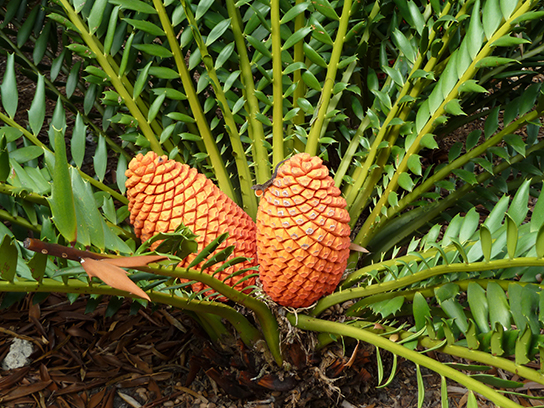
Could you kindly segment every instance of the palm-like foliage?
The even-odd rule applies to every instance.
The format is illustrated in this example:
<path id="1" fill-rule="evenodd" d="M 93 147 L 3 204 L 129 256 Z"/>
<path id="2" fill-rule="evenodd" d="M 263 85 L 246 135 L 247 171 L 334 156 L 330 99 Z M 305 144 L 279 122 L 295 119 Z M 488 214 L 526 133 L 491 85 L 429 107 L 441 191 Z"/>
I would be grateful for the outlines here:
<path id="1" fill-rule="evenodd" d="M 14 0 L 1 5 L 0 48 L 7 58 L 1 86 L 0 137 L 0 217 L 11 224 L 11 231 L 2 225 L 1 254 L 1 290 L 15 292 L 46 291 L 120 295 L 124 292 L 87 281 L 77 262 L 28 253 L 19 243 L 32 231 L 44 240 L 128 256 L 136 252 L 136 240 L 127 223 L 124 175 L 128 161 L 137 151 L 150 149 L 199 168 L 254 218 L 258 203 L 250 186 L 267 181 L 274 165 L 298 150 L 321 156 L 329 162 L 350 209 L 354 242 L 372 251 L 363 261 L 352 255 L 349 274 L 337 292 L 321 300 L 307 315 L 288 315 L 293 326 L 358 338 L 430 367 L 505 406 L 514 404 L 482 384 L 489 376 L 470 378 L 414 351 L 415 347 L 434 349 L 509 370 L 542 383 L 542 374 L 523 365 L 541 353 L 543 321 L 539 269 L 544 263 L 542 200 L 537 202 L 530 222 L 526 222 L 529 196 L 540 195 L 543 142 L 539 136 L 544 104 L 540 81 L 544 55 L 542 3 L 535 1 L 381 1 L 222 1 L 59 0 L 32 5 Z M 263 335 L 277 362 L 281 363 L 277 323 L 265 304 L 193 269 L 173 269 L 162 264 L 130 275 L 155 300 L 196 311 L 199 321 L 215 339 L 227 332 L 217 315 L 233 322 L 244 342 L 252 345 Z M 187 284 L 176 284 L 179 277 L 201 281 L 257 313 L 262 333 L 231 306 L 186 291 Z M 17 98 L 16 68 L 36 82 L 35 95 L 26 117 Z M 347 313 L 353 317 L 347 324 L 317 319 L 328 307 L 352 299 L 359 299 Z M 191 233 L 184 231 L 176 237 L 174 262 L 191 248 Z M 56 101 L 49 126 L 45 126 L 46 99 Z M 211 247 L 201 254 L 219 263 Z M 472 132 L 461 132 L 465 125 L 480 121 Z M 389 340 L 393 332 L 402 338 L 402 345 Z M 416 324 L 398 323 L 413 315 Z M 321 346 L 332 339 L 324 334 Z M 480 216 L 490 213 L 482 225 Z M 373 328 L 380 321 L 384 330 Z"/>

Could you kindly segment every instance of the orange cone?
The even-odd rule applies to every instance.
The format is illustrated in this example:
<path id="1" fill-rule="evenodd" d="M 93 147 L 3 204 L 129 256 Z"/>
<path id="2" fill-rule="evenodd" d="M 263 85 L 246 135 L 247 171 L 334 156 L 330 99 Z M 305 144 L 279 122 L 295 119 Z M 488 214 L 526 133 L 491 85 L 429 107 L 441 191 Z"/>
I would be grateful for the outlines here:
<path id="1" fill-rule="evenodd" d="M 222 280 L 239 270 L 256 265 L 256 226 L 250 216 L 246 213 L 207 178 L 189 166 L 169 159 L 165 156 L 158 157 L 154 152 L 148 152 L 144 157 L 141 153 L 132 159 L 126 172 L 127 197 L 129 201 L 130 221 L 134 226 L 135 233 L 143 242 L 159 232 L 174 232 L 181 223 L 188 227 L 197 235 L 198 252 L 224 232 L 229 232 L 229 237 L 216 249 L 219 251 L 231 245 L 235 247 L 232 257 L 244 256 L 253 260 L 237 264 L 218 273 L 215 277 Z M 255 283 L 255 278 L 247 279 L 235 287 L 236 283 L 254 271 L 249 271 L 228 279 L 224 282 L 240 291 Z M 184 267 L 188 266 L 196 255 L 191 253 L 179 266 Z M 193 291 L 197 292 L 207 287 L 198 281 L 192 285 Z M 211 275 L 222 263 L 219 263 L 203 271 Z"/>
<path id="2" fill-rule="evenodd" d="M 278 172 L 271 186 L 266 190 L 261 198 L 257 215 L 257 255 L 260 266 L 259 275 L 265 292 L 275 301 L 281 305 L 295 307 L 306 307 L 335 290 L 345 270 L 350 250 L 350 218 L 346 208 L 346 202 L 320 159 L 304 153 L 294 156 L 279 167 Z"/>

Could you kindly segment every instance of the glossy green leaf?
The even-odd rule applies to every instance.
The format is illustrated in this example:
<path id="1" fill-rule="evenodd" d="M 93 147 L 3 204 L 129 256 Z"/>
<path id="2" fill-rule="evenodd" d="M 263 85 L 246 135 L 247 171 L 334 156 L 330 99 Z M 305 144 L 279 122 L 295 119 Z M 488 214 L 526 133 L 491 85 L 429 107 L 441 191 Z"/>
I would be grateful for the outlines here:
<path id="1" fill-rule="evenodd" d="M 43 75 L 38 75 L 38 79 L 35 94 L 29 110 L 28 111 L 28 119 L 30 127 L 34 135 L 37 135 L 40 131 L 42 127 L 45 117 L 45 111 L 46 107 L 45 100 L 45 84 Z"/>
<path id="2" fill-rule="evenodd" d="M 126 18 L 121 19 L 125 21 L 138 30 L 140 30 L 152 35 L 153 36 L 158 37 L 165 36 L 165 33 L 162 28 L 161 28 L 152 22 L 151 21 L 134 19 Z"/>
<path id="3" fill-rule="evenodd" d="M 529 21 L 542 18 L 544 15 L 544 11 L 529 11 L 519 16 L 511 22 L 512 25 L 516 25 L 520 23 L 520 22 Z"/>
<path id="4" fill-rule="evenodd" d="M 10 118 L 14 118 L 17 111 L 18 101 L 18 91 L 16 78 L 15 73 L 14 54 L 8 54 L 6 62 L 4 76 L 3 75 L 2 85 L 0 86 L 2 105 L 4 109 Z"/>
<path id="5" fill-rule="evenodd" d="M 36 281 L 41 282 L 46 270 L 48 256 L 37 251 L 27 263 L 27 265 L 31 272 L 32 276 Z"/>
<path id="6" fill-rule="evenodd" d="M 472 316 L 480 331 L 480 332 L 485 333 L 489 332 L 489 308 L 485 290 L 481 286 L 474 282 L 470 282 L 467 289 L 467 298 Z"/>
<path id="7" fill-rule="evenodd" d="M 469 184 L 474 185 L 478 184 L 478 182 L 474 173 L 464 169 L 455 169 L 451 171 L 462 180 L 465 182 Z"/>
<path id="8" fill-rule="evenodd" d="M 392 38 L 395 44 L 411 63 L 414 63 L 416 58 L 416 51 L 410 42 L 401 31 L 396 27 L 392 34 Z"/>
<path id="9" fill-rule="evenodd" d="M 504 136 L 504 141 L 510 146 L 518 153 L 525 157 L 526 155 L 526 145 L 521 135 L 517 134 L 510 134 Z"/>
<path id="10" fill-rule="evenodd" d="M 420 37 L 423 33 L 425 25 L 425 19 L 418 7 L 414 1 L 408 1 L 407 4 L 410 15 L 412 19 L 412 23 L 415 27 Z"/>
<path id="11" fill-rule="evenodd" d="M 454 322 L 457 326 L 463 333 L 467 331 L 468 327 L 467 319 L 462 306 L 457 300 L 453 299 L 448 299 L 440 303 L 441 307 L 448 316 L 449 317 L 454 319 Z"/>
<path id="12" fill-rule="evenodd" d="M 52 189 L 52 196 L 48 198 L 55 225 L 61 234 L 65 237 L 68 242 L 72 243 L 76 243 L 77 231 L 75 207 L 68 164 L 66 154 L 64 136 L 60 130 L 53 128 L 54 134 L 55 156 L 55 162 L 52 174 L 53 178 Z"/>
<path id="13" fill-rule="evenodd" d="M 201 269 L 200 267 L 201 272 L 210 267 L 218 263 L 226 261 L 232 254 L 234 250 L 234 246 L 229 246 L 214 254 L 202 264 Z"/>
<path id="14" fill-rule="evenodd" d="M 491 261 L 492 243 L 493 241 L 490 229 L 485 225 L 481 225 L 480 230 L 480 241 L 484 258 L 487 261 Z"/>
<path id="15" fill-rule="evenodd" d="M 460 230 L 459 237 L 459 242 L 463 243 L 467 242 L 471 238 L 478 228 L 480 216 L 474 207 L 467 212 Z"/>
<path id="16" fill-rule="evenodd" d="M 310 25 L 313 29 L 312 36 L 318 41 L 325 44 L 333 46 L 333 41 L 330 35 L 317 19 L 313 18 L 310 21 Z"/>
<path id="17" fill-rule="evenodd" d="M 435 289 L 435 295 L 437 300 L 441 303 L 449 299 L 453 299 L 454 298 L 459 294 L 460 290 L 459 286 L 457 284 L 453 283 L 448 283 Z"/>
<path id="18" fill-rule="evenodd" d="M 398 85 L 402 87 L 403 85 L 404 87 L 404 79 L 400 71 L 391 67 L 387 66 L 382 66 L 382 68 L 387 75 Z"/>
<path id="19" fill-rule="evenodd" d="M 518 63 L 520 62 L 515 59 L 505 57 L 501 57 L 491 56 L 489 57 L 485 57 L 479 60 L 475 63 L 476 68 L 482 68 L 487 67 L 492 68 L 505 65 L 512 63 Z"/>
<path id="20" fill-rule="evenodd" d="M 215 63 L 214 67 L 216 70 L 222 67 L 226 61 L 230 58 L 234 50 L 235 45 L 234 41 L 222 48 L 221 52 L 220 52 L 215 61 Z"/>
<path id="21" fill-rule="evenodd" d="M 448 392 L 447 387 L 448 387 L 446 377 L 442 376 L 441 377 L 441 408 L 449 408 L 448 396 Z"/>
<path id="22" fill-rule="evenodd" d="M 230 26 L 231 19 L 229 18 L 230 19 L 225 19 L 220 21 L 210 32 L 206 39 L 205 44 L 205 45 L 209 47 L 210 46 L 218 39 L 223 35 Z"/>
<path id="23" fill-rule="evenodd" d="M 82 218 L 78 219 L 78 223 L 85 225 L 89 235 L 90 242 L 102 251 L 105 249 L 105 243 L 104 232 L 101 220 L 101 216 L 97 208 L 90 184 L 86 181 L 82 179 L 78 172 L 75 168 L 71 168 L 70 170 L 74 195 L 76 198 L 76 208 L 78 208 Z"/>
<path id="24" fill-rule="evenodd" d="M 522 184 L 517 190 L 508 210 L 508 214 L 512 219 L 517 227 L 525 220 L 528 212 L 528 207 L 529 191 L 531 183 L 531 180 L 525 180 Z"/>
<path id="25" fill-rule="evenodd" d="M 75 122 L 72 134 L 71 143 L 70 143 L 72 159 L 78 168 L 81 168 L 84 158 L 85 154 L 85 150 L 86 138 L 87 127 L 84 123 L 82 117 L 78 111 Z"/>
<path id="26" fill-rule="evenodd" d="M 540 258 L 544 257 L 544 224 L 540 226 L 536 238 L 535 250 L 536 248 L 537 256 Z"/>
<path id="27" fill-rule="evenodd" d="M 3 238 L 2 243 L 0 246 L 0 275 L 2 279 L 12 282 L 14 280 L 16 273 L 18 258 L 18 252 L 13 238 L 6 234 Z"/>
<path id="28" fill-rule="evenodd" d="M 473 92 L 478 93 L 488 93 L 487 89 L 478 84 L 476 80 L 468 80 L 464 82 L 459 86 L 459 92 L 460 94 L 465 93 L 469 93 Z"/>
<path id="29" fill-rule="evenodd" d="M 109 0 L 109 2 L 113 4 L 118 5 L 123 9 L 134 10 L 146 14 L 155 14 L 157 13 L 154 7 L 142 1 L 138 0 Z"/>
<path id="30" fill-rule="evenodd" d="M 108 4 L 108 0 L 95 0 L 94 2 L 88 18 L 88 26 L 90 34 L 94 34 L 98 29 L 103 19 L 106 7 Z"/>
<path id="31" fill-rule="evenodd" d="M 126 190 L 126 185 L 125 185 L 127 178 L 125 174 L 126 171 L 128 167 L 126 158 L 124 155 L 120 155 L 119 157 L 117 166 L 116 171 L 116 182 L 119 189 L 122 194 L 125 194 Z"/>
<path id="32" fill-rule="evenodd" d="M 10 157 L 17 162 L 21 164 L 35 159 L 39 157 L 44 153 L 42 147 L 36 146 L 25 146 L 27 147 L 22 147 L 10 153 Z"/>
<path id="33" fill-rule="evenodd" d="M 417 402 L 417 408 L 422 408 L 425 398 L 425 385 L 419 364 L 416 364 L 416 374 L 418 391 Z"/>
<path id="34" fill-rule="evenodd" d="M 518 241 L 518 228 L 515 221 L 513 219 L 509 214 L 506 214 L 507 238 L 507 250 L 509 258 L 511 259 L 515 258 Z"/>
<path id="35" fill-rule="evenodd" d="M 272 55 L 270 51 L 264 43 L 249 35 L 247 35 L 246 38 L 249 44 L 253 47 L 260 53 L 264 56 L 271 59 Z"/>
<path id="36" fill-rule="evenodd" d="M 194 123 L 196 122 L 195 119 L 185 114 L 184 114 L 177 112 L 172 112 L 166 115 L 166 116 L 176 121 L 180 121 L 186 123 Z"/>
<path id="37" fill-rule="evenodd" d="M 411 171 L 415 174 L 418 175 L 422 175 L 421 156 L 417 155 L 418 154 L 413 154 L 408 158 L 407 165 L 410 170 Z"/>
<path id="38" fill-rule="evenodd" d="M 32 52 L 34 64 L 38 65 L 42 60 L 47 50 L 48 42 L 51 30 L 52 22 L 48 22 L 44 27 L 38 38 L 34 44 L 33 52 Z"/>
<path id="39" fill-rule="evenodd" d="M 98 138 L 97 148 L 93 157 L 93 161 L 95 173 L 99 180 L 103 182 L 107 168 L 107 161 L 108 159 L 106 145 L 106 141 L 104 136 L 100 135 Z"/>
<path id="40" fill-rule="evenodd" d="M 107 56 L 111 52 L 114 39 L 117 27 L 118 21 L 118 17 L 120 6 L 115 6 L 110 14 L 106 34 L 104 41 L 104 52 Z M 116 52 L 111 55 L 115 56 Z"/>
<path id="41" fill-rule="evenodd" d="M 489 282 L 487 288 L 487 299 L 489 307 L 489 316 L 491 327 L 495 328 L 497 323 L 501 325 L 504 328 L 509 328 L 511 323 L 511 314 L 505 292 L 496 282 Z"/>
<path id="42" fill-rule="evenodd" d="M 161 93 L 163 94 L 158 95 L 153 102 L 150 107 L 148 113 L 148 123 L 151 123 L 155 118 L 159 112 L 162 108 L 166 97 L 166 93 Z"/>
<path id="43" fill-rule="evenodd" d="M 297 43 L 302 40 L 312 31 L 312 27 L 305 27 L 300 29 L 295 32 L 290 36 L 289 37 L 282 46 L 282 51 L 288 50 L 289 48 L 293 46 Z"/>
<path id="44" fill-rule="evenodd" d="M 11 170 L 9 154 L 7 150 L 7 143 L 5 135 L 0 134 L 0 182 L 5 182 L 8 178 L 10 174 L 10 168 Z"/>
<path id="45" fill-rule="evenodd" d="M 419 133 L 427 123 L 430 118 L 431 115 L 429 109 L 429 104 L 428 99 L 421 104 L 421 105 L 416 115 L 415 126 L 416 124 L 416 132 Z"/>
<path id="46" fill-rule="evenodd" d="M 71 98 L 78 84 L 78 82 L 80 78 L 79 72 L 81 65 L 81 61 L 76 61 L 78 62 L 74 63 L 71 69 L 66 82 L 66 94 L 68 98 Z"/>
<path id="47" fill-rule="evenodd" d="M 413 187 L 414 187 L 414 183 L 411 178 L 409 174 L 410 173 L 404 172 L 399 175 L 398 182 L 399 186 L 408 191 L 412 191 Z"/>
<path id="48" fill-rule="evenodd" d="M 398 194 L 395 192 L 391 192 L 388 197 L 388 202 L 390 206 L 394 207 L 398 206 Z"/>
<path id="49" fill-rule="evenodd" d="M 492 43 L 490 46 L 495 47 L 514 47 L 518 45 L 532 43 L 528 40 L 523 38 L 516 37 L 513 37 L 509 35 L 505 35 Z"/>
<path id="50" fill-rule="evenodd" d="M 467 116 L 466 115 L 466 113 L 462 110 L 459 99 L 451 99 L 444 107 L 444 109 L 448 114 L 456 116 L 463 115 Z"/>
<path id="51" fill-rule="evenodd" d="M 519 365 L 523 365 L 528 363 L 532 360 L 529 357 L 529 353 L 531 348 L 532 336 L 531 331 L 527 325 L 524 330 L 520 330 L 518 339 L 515 344 L 515 363 Z M 518 388 L 522 383 L 512 381 L 510 382 L 515 384 L 509 385 L 510 387 L 514 388 Z M 508 386 L 508 385 L 501 385 L 504 387 Z"/>
<path id="52" fill-rule="evenodd" d="M 29 39 L 37 19 L 40 8 L 39 6 L 35 6 L 28 15 L 23 23 L 20 27 L 17 33 L 17 47 L 21 49 L 28 39 Z"/>
<path id="53" fill-rule="evenodd" d="M 393 316 L 400 310 L 404 303 L 405 299 L 403 296 L 398 296 L 393 298 L 374 303 L 369 306 L 375 314 L 380 314 L 382 318 L 385 318 Z"/>
<path id="54" fill-rule="evenodd" d="M 327 68 L 328 64 L 327 63 L 320 54 L 315 51 L 310 45 L 305 42 L 303 45 L 303 49 L 306 57 L 313 63 L 323 68 Z"/>
<path id="55" fill-rule="evenodd" d="M 510 203 L 509 196 L 503 196 L 495 206 L 484 222 L 484 223 L 489 229 L 491 233 L 495 233 L 501 226 L 505 216 L 507 210 Z"/>
<path id="56" fill-rule="evenodd" d="M 128 61 L 131 53 L 132 44 L 134 40 L 135 34 L 134 30 L 130 35 L 126 42 L 122 56 L 121 62 L 119 66 L 118 76 L 121 77 L 125 74 L 126 69 L 128 65 Z"/>
<path id="57" fill-rule="evenodd" d="M 322 14 L 329 19 L 338 21 L 339 20 L 339 16 L 338 15 L 328 0 L 313 0 L 311 1 L 317 11 Z"/>
<path id="58" fill-rule="evenodd" d="M 509 0 L 500 0 L 500 8 L 503 15 L 505 19 L 508 19 L 516 8 L 517 6 L 517 2 Z"/>
<path id="59" fill-rule="evenodd" d="M 484 4 L 482 16 L 482 20 L 484 32 L 488 40 L 489 40 L 501 24 L 502 18 L 502 14 L 499 5 L 499 0 L 487 0 Z"/>
<path id="60" fill-rule="evenodd" d="M 169 49 L 164 46 L 157 44 L 132 44 L 133 47 L 144 53 L 161 58 L 168 58 L 172 57 L 172 53 Z"/>
<path id="61" fill-rule="evenodd" d="M 291 8 L 281 17 L 280 24 L 284 24 L 292 20 L 302 13 L 306 10 L 307 10 L 311 3 L 309 2 L 304 2 L 295 5 Z"/>
<path id="62" fill-rule="evenodd" d="M 465 39 L 471 60 L 474 60 L 481 48 L 483 44 L 484 36 L 484 30 L 481 23 L 480 18 L 480 0 L 476 0 L 474 3 L 471 14 L 469 26 Z"/>
<path id="63" fill-rule="evenodd" d="M 311 72 L 307 70 L 302 74 L 302 78 L 305 84 L 309 87 L 319 92 L 322 90 L 321 85 L 319 81 L 312 72 Z"/>
<path id="64" fill-rule="evenodd" d="M 469 133 L 466 140 L 466 150 L 469 151 L 473 149 L 473 148 L 477 146 L 482 133 L 481 130 L 477 129 Z"/>
<path id="65" fill-rule="evenodd" d="M 426 317 L 431 318 L 430 308 L 426 300 L 420 292 L 416 292 L 413 299 L 413 303 L 412 308 L 416 326 L 416 331 L 420 330 L 426 326 Z"/>
<path id="66" fill-rule="evenodd" d="M 163 79 L 177 79 L 180 77 L 178 72 L 173 70 L 169 68 L 164 67 L 150 66 L 149 73 L 149 75 L 155 76 L 155 77 Z M 172 90 L 174 89 L 168 88 L 163 88 L 161 89 L 167 89 Z M 151 60 L 150 64 L 151 66 L 152 62 Z"/>
<path id="67" fill-rule="evenodd" d="M 468 329 L 465 333 L 468 348 L 472 350 L 478 350 L 481 344 L 478 338 L 478 335 L 476 325 L 472 319 L 469 319 Z"/>
<path id="68" fill-rule="evenodd" d="M 202 0 L 198 2 L 198 3 L 195 14 L 195 20 L 198 21 L 204 16 L 214 2 L 214 0 Z"/>

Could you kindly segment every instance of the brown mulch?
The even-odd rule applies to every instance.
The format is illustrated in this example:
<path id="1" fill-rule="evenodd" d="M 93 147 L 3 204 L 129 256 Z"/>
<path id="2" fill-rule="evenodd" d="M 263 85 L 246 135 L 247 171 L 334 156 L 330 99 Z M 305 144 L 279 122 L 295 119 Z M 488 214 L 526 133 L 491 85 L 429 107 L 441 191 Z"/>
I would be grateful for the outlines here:
<path id="1" fill-rule="evenodd" d="M 0 407 L 40 408 L 45 407 L 108 408 L 151 407 L 231 408 L 272 407 L 417 407 L 417 383 L 415 366 L 412 362 L 399 360 L 395 378 L 387 387 L 378 389 L 375 347 L 361 343 L 334 343 L 319 352 L 305 353 L 295 342 L 285 348 L 284 353 L 289 365 L 281 370 L 268 364 L 236 339 L 213 345 L 194 320 L 182 311 L 162 306 L 135 309 L 132 301 L 106 298 L 96 302 L 83 295 L 71 304 L 64 295 L 54 294 L 38 303 L 32 302 L 35 295 L 29 294 L 21 301 L 0 312 L 0 361 L 5 358 L 15 337 L 30 341 L 34 349 L 29 364 L 21 368 L 0 371 Z M 440 376 L 422 368 L 425 385 L 425 407 L 440 407 Z M 458 407 L 466 405 L 467 390 L 453 383 L 449 388 L 450 406 Z M 384 378 L 388 378 L 392 365 L 390 355 L 382 352 L 385 369 Z M 479 407 L 492 407 L 488 401 L 479 398 Z M 94 301 L 96 307 L 86 311 Z"/>

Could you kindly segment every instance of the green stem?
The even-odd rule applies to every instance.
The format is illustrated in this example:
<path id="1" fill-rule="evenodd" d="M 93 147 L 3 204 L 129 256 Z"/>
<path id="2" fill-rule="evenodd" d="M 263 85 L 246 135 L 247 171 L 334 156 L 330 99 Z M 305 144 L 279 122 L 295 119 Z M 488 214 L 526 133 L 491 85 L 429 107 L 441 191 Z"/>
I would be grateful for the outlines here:
<path id="1" fill-rule="evenodd" d="M 324 131 L 325 117 L 328 110 L 333 88 L 335 81 L 338 66 L 342 52 L 344 41 L 348 26 L 351 13 L 352 0 L 345 0 L 343 6 L 342 15 L 341 15 L 336 38 L 334 42 L 326 77 L 324 83 L 320 101 L 320 105 L 316 120 L 311 129 L 308 139 L 305 152 L 311 155 L 316 156 L 320 136 Z"/>
<path id="2" fill-rule="evenodd" d="M 520 407 L 520 406 L 492 389 L 481 382 L 456 370 L 418 352 L 409 349 L 400 344 L 396 343 L 374 333 L 348 325 L 340 323 L 318 319 L 304 315 L 297 315 L 290 313 L 286 316 L 291 324 L 299 329 L 321 332 L 326 332 L 351 337 L 368 343 L 411 361 L 416 364 L 426 367 L 463 385 L 475 392 L 479 393 L 497 405 L 503 407 Z"/>
<path id="3" fill-rule="evenodd" d="M 342 159 L 334 178 L 335 184 L 338 188 L 342 183 L 343 179 L 352 163 L 353 157 L 357 151 L 361 138 L 366 130 L 370 125 L 370 120 L 368 116 L 365 116 L 361 122 L 346 151 L 342 158 Z"/>
<path id="4" fill-rule="evenodd" d="M 252 189 L 252 179 L 247 158 L 234 117 L 230 108 L 226 97 L 215 70 L 212 58 L 205 43 L 202 38 L 198 26 L 191 9 L 188 5 L 186 0 L 180 0 L 193 33 L 194 38 L 201 54 L 202 59 L 207 71 L 225 122 L 225 128 L 229 136 L 231 144 L 232 152 L 237 167 L 242 199 L 242 207 L 254 220 L 257 212 L 257 199 Z"/>
<path id="5" fill-rule="evenodd" d="M 347 289 L 340 292 L 336 292 L 321 299 L 310 313 L 313 316 L 317 316 L 333 305 L 357 298 L 373 295 L 406 287 L 410 285 L 433 277 L 450 273 L 483 271 L 516 267 L 533 266 L 544 266 L 544 259 L 533 257 L 524 257 L 502 260 L 494 260 L 487 262 L 474 262 L 469 264 L 459 263 L 445 265 L 441 265 L 420 271 L 408 276 L 391 281 L 371 285 L 371 286 Z"/>
<path id="6" fill-rule="evenodd" d="M 155 131 L 160 135 L 160 129 L 157 125 L 154 131 L 140 107 L 144 105 L 139 97 L 137 102 L 132 96 L 132 86 L 126 84 L 126 76 L 120 77 L 118 76 L 119 69 L 115 61 L 110 57 L 104 54 L 102 45 L 89 31 L 73 8 L 67 0 L 59 0 L 70 20 L 78 30 L 81 37 L 86 44 L 93 53 L 97 61 L 108 76 L 110 81 L 120 96 L 131 113 L 137 121 L 140 129 L 150 144 L 151 149 L 159 155 L 163 154 L 162 148 L 156 136 Z M 129 50 L 124 51 L 129 53 Z"/>
<path id="7" fill-rule="evenodd" d="M 267 150 L 265 146 L 265 137 L 263 125 L 255 116 L 259 111 L 259 101 L 255 94 L 255 84 L 243 31 L 243 25 L 239 10 L 236 6 L 233 0 L 226 0 L 228 12 L 231 19 L 231 26 L 235 42 L 239 60 L 239 65 L 241 72 L 241 78 L 243 85 L 243 94 L 246 99 L 246 108 L 248 112 L 248 116 L 249 126 L 248 130 L 252 141 L 252 149 L 256 166 L 255 173 L 257 184 L 261 184 L 270 179 L 271 173 Z"/>
<path id="8" fill-rule="evenodd" d="M 293 83 L 298 84 L 293 94 L 292 102 L 293 108 L 298 108 L 298 99 L 304 97 L 307 90 L 306 85 L 302 79 L 302 70 L 296 70 L 293 74 Z M 301 41 L 294 45 L 294 53 L 293 58 L 294 62 L 305 62 L 304 43 L 305 42 Z M 294 25 L 294 33 L 304 27 L 306 23 L 305 13 L 301 13 L 295 18 Z M 305 112 L 300 108 L 293 120 L 293 125 L 302 125 L 305 121 Z M 292 148 L 297 151 L 301 152 L 304 151 L 305 147 L 304 143 L 298 138 L 294 136 Z M 296 0 L 295 5 L 301 4 L 304 0 Z"/>
<path id="9" fill-rule="evenodd" d="M 34 225 L 24 218 L 18 216 L 14 216 L 8 212 L 0 208 L 0 219 L 10 222 L 11 224 L 15 224 L 27 229 L 35 232 L 40 233 L 41 229 L 41 225 Z"/>
<path id="10" fill-rule="evenodd" d="M 212 134 L 193 85 L 191 76 L 184 59 L 181 48 L 177 40 L 171 23 L 168 15 L 161 0 L 153 0 L 154 5 L 158 12 L 159 19 L 166 34 L 181 81 L 190 107 L 203 141 L 217 180 L 219 188 L 229 197 L 235 202 L 240 203 L 233 188 L 232 183 L 214 138 Z"/>
<path id="11" fill-rule="evenodd" d="M 272 52 L 273 82 L 273 98 L 274 102 L 273 107 L 273 165 L 275 166 L 284 159 L 283 110 L 283 84 L 282 53 L 280 29 L 280 0 L 270 0 Z"/>
<path id="12" fill-rule="evenodd" d="M 49 206 L 49 204 L 46 198 L 36 193 L 30 192 L 26 192 L 22 193 L 18 188 L 2 183 L 0 183 L 0 194 L 8 195 L 17 197 L 35 204 Z"/>

